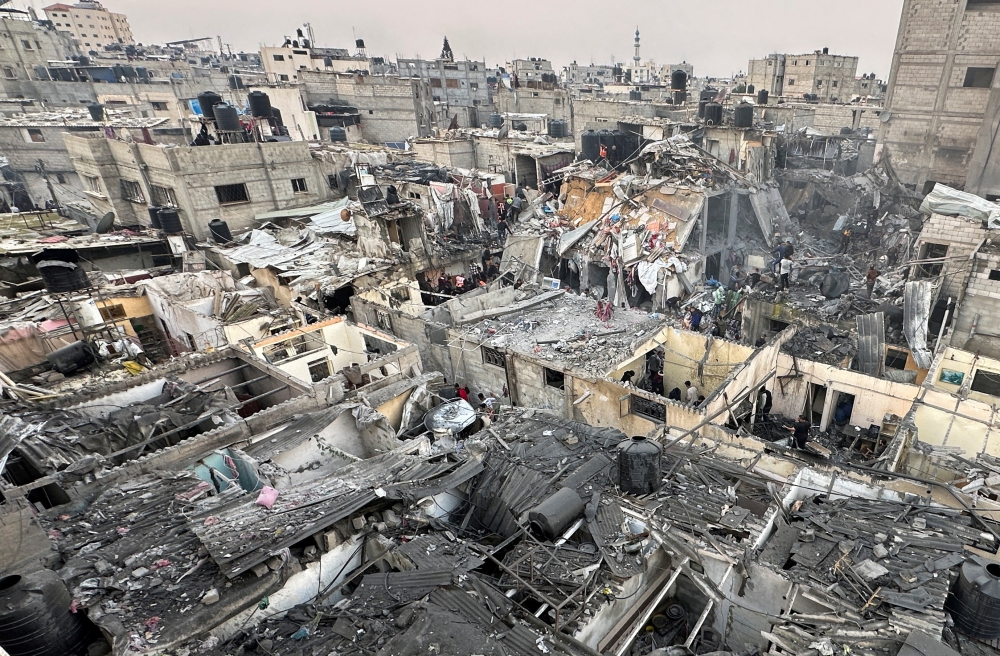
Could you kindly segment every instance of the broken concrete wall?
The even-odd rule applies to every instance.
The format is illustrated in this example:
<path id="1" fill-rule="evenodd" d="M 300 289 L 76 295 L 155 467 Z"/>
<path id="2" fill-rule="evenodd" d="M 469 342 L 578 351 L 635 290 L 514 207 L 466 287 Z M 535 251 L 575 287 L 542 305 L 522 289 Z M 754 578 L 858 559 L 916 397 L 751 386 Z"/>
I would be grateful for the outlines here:
<path id="1" fill-rule="evenodd" d="M 446 343 L 447 332 L 444 326 L 434 324 L 421 317 L 414 317 L 401 310 L 386 307 L 356 295 L 350 299 L 355 318 L 359 322 L 379 327 L 390 332 L 395 336 L 417 347 L 425 369 L 431 371 L 440 371 L 449 379 L 453 378 L 451 359 Z"/>
<path id="2" fill-rule="evenodd" d="M 960 348 L 964 347 L 974 335 L 988 337 L 1000 337 L 1000 253 L 990 248 L 991 252 L 981 252 L 977 254 L 965 291 L 964 297 L 956 310 L 957 314 L 952 329 L 951 344 Z"/>
<path id="3" fill-rule="evenodd" d="M 833 420 L 838 393 L 854 395 L 855 399 L 850 425 L 866 428 L 872 424 L 881 425 L 886 414 L 894 414 L 901 417 L 907 413 L 920 389 L 916 386 L 872 377 L 848 369 L 796 358 L 781 352 L 777 359 L 777 375 L 779 379 L 773 386 L 773 413 L 793 418 L 805 412 L 809 397 L 809 385 L 815 385 L 826 389 L 825 401 L 822 407 L 821 430 L 827 430 Z M 796 376 L 796 366 L 800 377 L 782 380 L 785 376 Z"/>
<path id="4" fill-rule="evenodd" d="M 926 259 L 930 250 L 936 245 L 947 247 L 946 261 L 924 265 L 924 271 L 929 273 L 928 277 L 940 277 L 941 287 L 939 298 L 958 298 L 965 287 L 969 276 L 971 255 L 989 234 L 981 220 L 974 220 L 962 217 L 933 214 L 923 227 L 915 247 L 916 259 Z M 910 279 L 922 278 L 921 265 L 914 265 Z"/>

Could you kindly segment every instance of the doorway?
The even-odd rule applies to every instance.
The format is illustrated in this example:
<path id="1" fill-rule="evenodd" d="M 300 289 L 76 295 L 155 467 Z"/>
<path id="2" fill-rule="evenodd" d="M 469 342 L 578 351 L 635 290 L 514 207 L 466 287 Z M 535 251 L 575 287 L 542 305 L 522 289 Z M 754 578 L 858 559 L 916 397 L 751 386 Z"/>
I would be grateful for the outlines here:
<path id="1" fill-rule="evenodd" d="M 808 393 L 804 415 L 813 425 L 818 426 L 822 425 L 823 413 L 826 402 L 827 390 L 826 386 L 810 383 Z"/>

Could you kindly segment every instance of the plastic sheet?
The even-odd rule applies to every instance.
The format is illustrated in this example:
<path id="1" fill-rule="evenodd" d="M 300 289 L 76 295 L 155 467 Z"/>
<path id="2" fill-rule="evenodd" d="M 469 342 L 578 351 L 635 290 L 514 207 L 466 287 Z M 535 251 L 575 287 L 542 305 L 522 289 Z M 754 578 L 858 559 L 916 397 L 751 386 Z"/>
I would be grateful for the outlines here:
<path id="1" fill-rule="evenodd" d="M 939 214 L 949 216 L 962 216 L 968 218 L 987 222 L 987 227 L 991 229 L 1000 229 L 1000 206 L 975 195 L 953 189 L 945 185 L 938 183 L 934 188 L 924 199 L 920 208 L 922 212 Z"/>

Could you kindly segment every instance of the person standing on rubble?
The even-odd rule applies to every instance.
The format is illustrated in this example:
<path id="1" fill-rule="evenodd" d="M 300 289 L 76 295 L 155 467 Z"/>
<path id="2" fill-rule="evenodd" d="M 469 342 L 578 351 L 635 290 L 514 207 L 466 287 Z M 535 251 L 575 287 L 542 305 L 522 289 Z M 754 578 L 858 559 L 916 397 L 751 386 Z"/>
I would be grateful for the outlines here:
<path id="1" fill-rule="evenodd" d="M 517 221 L 522 210 L 524 201 L 520 196 L 516 196 L 512 199 L 511 203 L 512 221 L 516 222 Z"/>
<path id="2" fill-rule="evenodd" d="M 712 313 L 714 317 L 719 317 L 725 306 L 727 297 L 727 293 L 725 288 L 721 286 L 718 286 L 713 294 L 713 299 L 714 305 Z"/>
<path id="3" fill-rule="evenodd" d="M 793 263 L 792 259 L 786 255 L 780 262 L 780 275 L 779 292 L 789 289 L 790 286 L 789 281 L 789 277 L 792 271 Z"/>
<path id="4" fill-rule="evenodd" d="M 793 433 L 793 447 L 803 451 L 808 441 L 811 424 L 807 421 L 803 415 L 799 415 L 791 428 L 786 426 L 789 431 Z"/>
<path id="5" fill-rule="evenodd" d="M 759 268 L 754 268 L 752 273 L 749 274 L 747 278 L 747 287 L 748 291 L 753 290 L 760 282 L 761 276 Z"/>
<path id="6" fill-rule="evenodd" d="M 891 268 L 897 264 L 899 256 L 899 248 L 898 244 L 889 248 L 886 254 L 887 266 Z"/>
<path id="7" fill-rule="evenodd" d="M 770 266 L 771 271 L 773 275 L 778 275 L 779 271 L 778 270 L 780 263 L 786 255 L 786 247 L 784 243 L 779 243 L 775 249 L 771 251 L 771 255 L 775 257 Z"/>
<path id="8" fill-rule="evenodd" d="M 839 253 L 847 254 L 849 252 L 851 241 L 852 231 L 848 228 L 843 231 L 841 238 L 841 243 Z"/>
<path id="9" fill-rule="evenodd" d="M 866 286 L 868 294 L 870 301 L 873 297 L 873 293 L 876 282 L 881 273 L 872 264 L 870 267 L 866 275 Z"/>
<path id="10" fill-rule="evenodd" d="M 497 227 L 498 233 L 499 242 L 502 247 L 505 243 L 507 234 L 509 233 L 510 228 L 505 216 L 501 216 L 498 221 Z"/>

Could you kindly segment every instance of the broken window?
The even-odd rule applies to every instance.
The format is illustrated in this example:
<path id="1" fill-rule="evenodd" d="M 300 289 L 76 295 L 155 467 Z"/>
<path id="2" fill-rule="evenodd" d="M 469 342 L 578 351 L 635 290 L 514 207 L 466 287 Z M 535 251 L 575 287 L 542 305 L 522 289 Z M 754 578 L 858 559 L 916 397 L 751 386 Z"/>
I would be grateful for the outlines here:
<path id="1" fill-rule="evenodd" d="M 123 305 L 117 304 L 100 308 L 100 312 L 104 320 L 107 321 L 122 319 L 126 318 L 126 312 Z"/>
<path id="2" fill-rule="evenodd" d="M 103 195 L 103 192 L 101 186 L 99 177 L 85 176 L 84 175 L 84 179 L 87 185 L 87 190 L 95 194 Z"/>
<path id="3" fill-rule="evenodd" d="M 174 191 L 172 188 L 155 185 L 150 185 L 150 192 L 153 205 L 163 207 L 178 207 Z"/>
<path id="4" fill-rule="evenodd" d="M 565 389 L 565 376 L 564 372 L 553 370 L 548 368 L 544 368 L 544 381 L 546 386 L 562 390 Z"/>
<path id="5" fill-rule="evenodd" d="M 121 178 L 120 185 L 121 195 L 122 199 L 137 203 L 146 203 L 140 186 L 138 182 L 122 179 Z"/>
<path id="6" fill-rule="evenodd" d="M 376 318 L 378 327 L 389 332 L 392 332 L 392 327 L 391 316 L 387 311 L 377 310 L 376 313 Z"/>
<path id="7" fill-rule="evenodd" d="M 506 369 L 506 360 L 504 354 L 494 349 L 483 346 L 482 351 L 483 363 Z"/>
<path id="8" fill-rule="evenodd" d="M 817 87 L 822 87 L 823 83 L 823 81 L 822 80 L 818 80 L 817 83 Z"/>
<path id="9" fill-rule="evenodd" d="M 908 353 L 894 349 L 886 349 L 885 367 L 888 368 L 900 370 L 904 370 L 907 360 Z"/>
<path id="10" fill-rule="evenodd" d="M 284 56 L 279 54 L 274 54 L 273 56 L 273 60 L 277 62 L 280 62 L 285 60 Z"/>
<path id="11" fill-rule="evenodd" d="M 837 82 L 836 80 L 832 82 L 832 86 L 836 88 L 837 86 L 838 88 L 838 80 Z"/>
<path id="12" fill-rule="evenodd" d="M 1000 0 L 967 0 L 967 8 L 972 7 L 978 5 L 991 5 L 1000 4 Z"/>
<path id="13" fill-rule="evenodd" d="M 155 111 L 168 111 L 168 103 L 164 102 L 154 101 L 150 103 Z"/>
<path id="14" fill-rule="evenodd" d="M 963 87 L 970 88 L 991 88 L 993 81 L 996 68 L 975 67 L 969 67 L 967 69 Z"/>
<path id="15" fill-rule="evenodd" d="M 990 271 L 988 276 L 989 280 L 992 280 L 996 281 L 1000 280 L 1000 270 L 994 269 Z"/>
<path id="16" fill-rule="evenodd" d="M 770 332 L 775 333 L 779 333 L 788 327 L 789 325 L 788 323 L 771 319 L 773 320 L 769 320 L 769 328 Z"/>
<path id="17" fill-rule="evenodd" d="M 459 80 L 455 79 L 447 79 L 446 82 L 446 87 L 449 88 L 459 88 Z"/>
<path id="18" fill-rule="evenodd" d="M 443 86 L 440 78 L 432 78 L 430 81 L 430 86 L 433 88 L 440 88 Z"/>
<path id="19" fill-rule="evenodd" d="M 306 179 L 302 178 L 297 179 L 292 179 L 291 182 L 294 193 L 305 193 L 308 191 L 307 186 Z"/>
<path id="20" fill-rule="evenodd" d="M 215 186 L 215 190 L 219 203 L 224 205 L 227 204 L 250 202 L 250 198 L 248 192 L 246 184 L 239 184 Z"/>
<path id="21" fill-rule="evenodd" d="M 319 382 L 331 376 L 329 361 L 326 358 L 310 363 L 308 368 L 311 380 L 314 383 Z"/>
<path id="22" fill-rule="evenodd" d="M 789 86 L 794 86 L 795 84 L 795 79 L 793 78 L 789 78 L 788 83 Z"/>
<path id="23" fill-rule="evenodd" d="M 919 252 L 919 260 L 939 260 L 947 257 L 948 245 L 927 242 L 922 245 Z M 938 277 L 943 269 L 943 262 L 925 262 L 918 265 L 915 276 L 918 279 Z"/>
<path id="24" fill-rule="evenodd" d="M 28 128 L 27 131 L 28 137 L 31 142 L 40 143 L 44 143 L 46 140 L 41 130 L 34 128 Z"/>
<path id="25" fill-rule="evenodd" d="M 1000 397 L 1000 373 L 982 370 L 978 370 L 975 375 L 970 389 L 972 391 Z"/>

